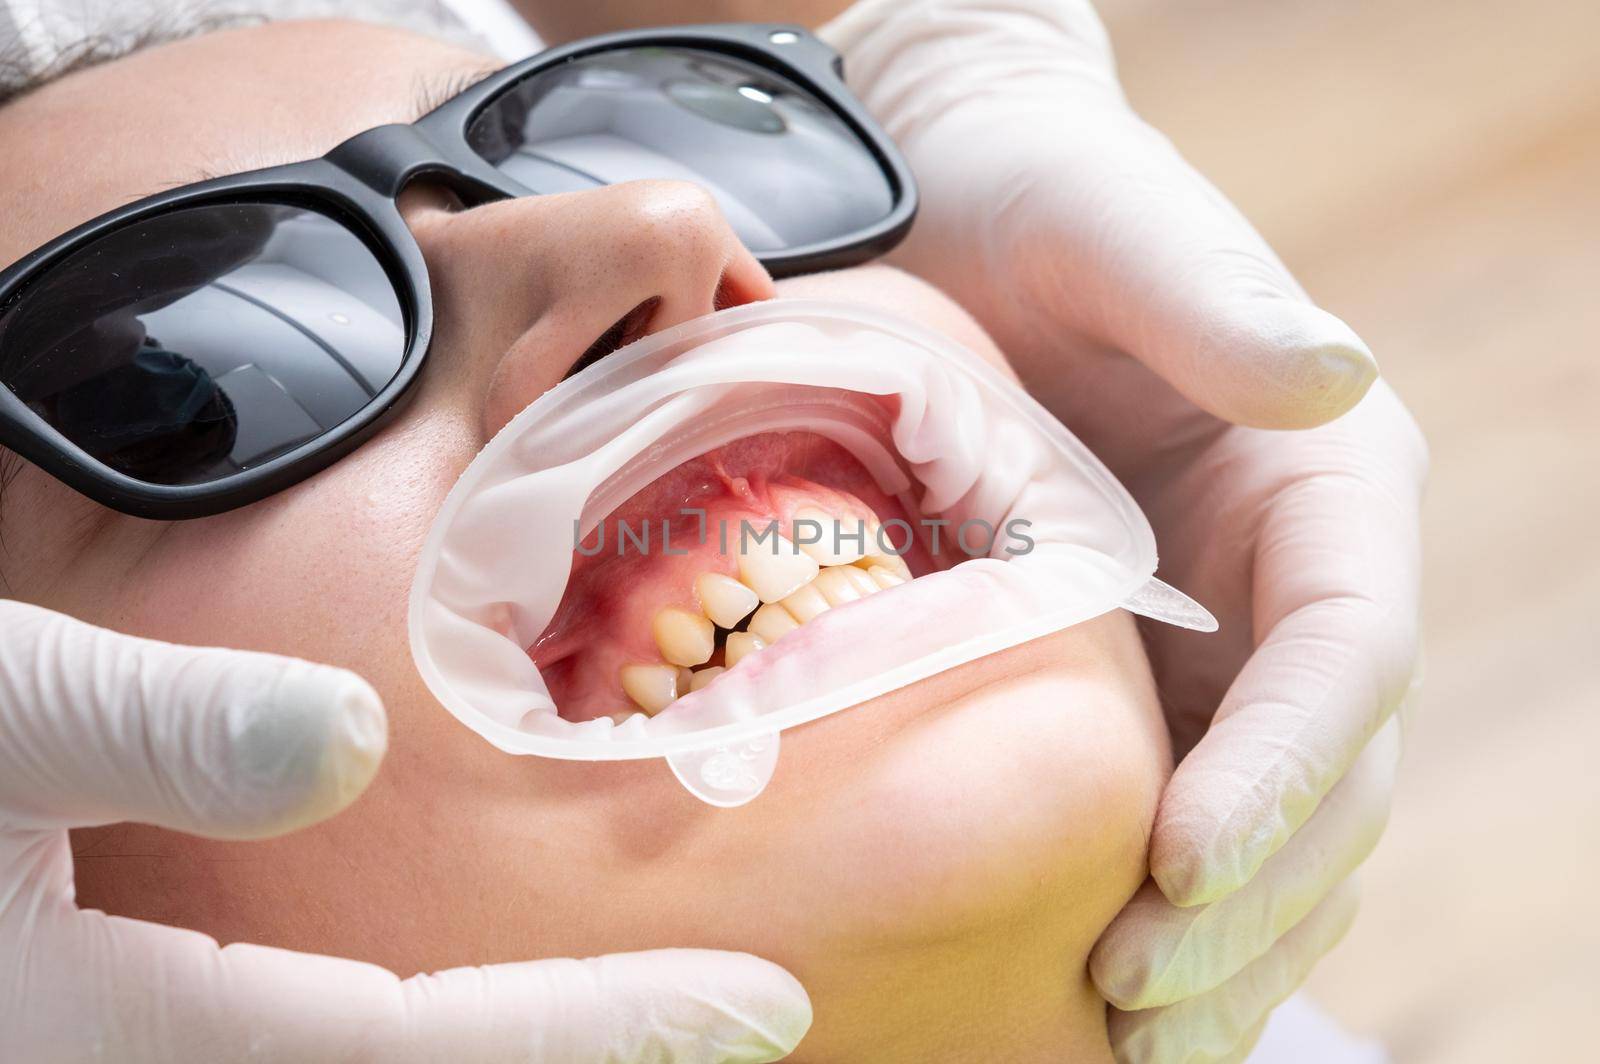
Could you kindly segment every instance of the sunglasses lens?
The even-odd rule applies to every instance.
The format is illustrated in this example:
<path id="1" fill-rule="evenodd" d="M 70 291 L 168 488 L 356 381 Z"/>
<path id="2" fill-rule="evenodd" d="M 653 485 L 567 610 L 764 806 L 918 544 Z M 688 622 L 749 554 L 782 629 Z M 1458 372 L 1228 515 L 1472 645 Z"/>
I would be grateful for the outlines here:
<path id="1" fill-rule="evenodd" d="M 336 219 L 313 210 L 278 204 L 219 204 L 180 209 L 116 229 L 51 267 L 0 315 L 0 381 L 71 442 L 113 469 L 147 483 L 171 485 L 209 483 L 239 473 L 319 436 L 362 410 L 399 370 L 407 345 L 405 317 L 389 274 L 369 246 Z"/>
<path id="2" fill-rule="evenodd" d="M 846 237 L 884 220 L 895 206 L 895 192 L 879 160 L 848 124 L 814 93 L 754 63 L 712 51 L 682 47 L 641 47 L 606 51 L 579 57 L 526 79 L 490 103 L 469 128 L 468 140 L 478 154 L 532 192 L 547 193 L 579 190 L 636 179 L 684 179 L 708 187 L 744 243 L 757 253 L 786 250 Z"/>

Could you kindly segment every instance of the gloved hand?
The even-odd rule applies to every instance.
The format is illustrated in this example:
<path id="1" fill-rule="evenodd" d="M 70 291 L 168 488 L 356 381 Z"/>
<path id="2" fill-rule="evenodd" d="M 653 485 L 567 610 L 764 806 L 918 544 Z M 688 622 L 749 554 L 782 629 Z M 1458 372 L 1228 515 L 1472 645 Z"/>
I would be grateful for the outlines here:
<path id="1" fill-rule="evenodd" d="M 261 654 L 178 647 L 109 633 L 36 607 L 0 600 L 0 1061 L 478 1061 L 771 1061 L 788 1053 L 810 1025 L 810 1004 L 801 986 L 781 968 L 749 955 L 681 949 L 459 969 L 401 980 L 378 966 L 249 945 L 219 946 L 206 935 L 76 909 L 67 828 L 134 820 L 218 838 L 250 839 L 285 833 L 333 815 L 356 797 L 373 777 L 386 747 L 386 714 L 372 688 L 349 672 Z"/>
<path id="2" fill-rule="evenodd" d="M 922 192 L 921 216 L 894 260 L 953 294 L 991 331 L 1032 391 L 1101 457 L 1146 508 L 1163 555 L 1160 575 L 1208 605 L 1223 627 L 1213 636 L 1148 625 L 1148 643 L 1180 763 L 1161 801 L 1151 843 L 1152 878 L 1103 936 L 1090 965 L 1096 984 L 1113 1004 L 1112 1041 L 1121 1061 L 1202 1062 L 1241 1059 L 1271 1011 L 1343 932 L 1354 910 L 1353 872 L 1384 827 L 1399 742 L 1392 716 L 1412 680 L 1418 605 L 1418 506 L 1427 453 L 1416 427 L 1348 326 L 1313 306 L 1249 223 L 1129 109 L 1117 82 L 1105 30 L 1084 0 L 864 0 L 821 31 L 844 56 L 848 82 L 906 152 Z"/>

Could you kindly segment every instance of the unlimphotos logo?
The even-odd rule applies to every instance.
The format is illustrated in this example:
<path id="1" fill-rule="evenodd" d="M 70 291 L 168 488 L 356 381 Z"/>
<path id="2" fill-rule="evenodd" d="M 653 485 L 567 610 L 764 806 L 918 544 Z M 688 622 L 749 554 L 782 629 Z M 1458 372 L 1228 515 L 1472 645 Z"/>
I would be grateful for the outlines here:
<path id="1" fill-rule="evenodd" d="M 681 508 L 679 518 L 694 518 L 693 522 L 671 518 L 603 521 L 586 537 L 577 518 L 573 523 L 574 550 L 584 557 L 594 557 L 610 550 L 620 557 L 630 553 L 687 556 L 691 546 L 703 547 L 714 538 L 720 553 L 745 555 L 761 550 L 776 555 L 785 550 L 796 553 L 806 546 L 821 545 L 838 555 L 851 551 L 864 555 L 904 555 L 918 538 L 918 528 L 931 553 L 938 555 L 954 548 L 970 558 L 1026 555 L 1034 549 L 1035 542 L 1028 532 L 1032 522 L 1021 518 L 1008 519 L 1000 528 L 983 519 L 967 519 L 958 524 L 948 519 L 920 518 L 916 523 L 895 517 L 878 523 L 845 519 L 828 522 L 799 517 L 792 522 L 792 537 L 785 537 L 776 518 L 764 522 L 711 520 L 703 508 Z"/>

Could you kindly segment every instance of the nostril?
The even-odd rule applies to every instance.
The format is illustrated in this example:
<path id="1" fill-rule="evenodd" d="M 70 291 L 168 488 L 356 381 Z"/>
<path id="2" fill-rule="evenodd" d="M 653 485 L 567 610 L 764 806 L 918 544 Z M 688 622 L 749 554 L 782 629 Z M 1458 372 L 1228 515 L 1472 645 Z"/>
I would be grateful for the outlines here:
<path id="1" fill-rule="evenodd" d="M 660 297 L 652 297 L 641 302 L 602 333 L 571 366 L 565 376 L 570 377 L 646 334 L 649 324 L 661 302 Z"/>
<path id="2" fill-rule="evenodd" d="M 716 312 L 751 301 L 742 297 L 728 274 L 725 270 L 719 278 L 714 294 L 713 307 Z"/>
<path id="3" fill-rule="evenodd" d="M 763 301 L 774 297 L 775 293 L 771 279 L 764 269 L 751 258 L 741 262 L 737 257 L 735 262 L 720 274 L 713 296 L 713 308 L 718 311 Z"/>

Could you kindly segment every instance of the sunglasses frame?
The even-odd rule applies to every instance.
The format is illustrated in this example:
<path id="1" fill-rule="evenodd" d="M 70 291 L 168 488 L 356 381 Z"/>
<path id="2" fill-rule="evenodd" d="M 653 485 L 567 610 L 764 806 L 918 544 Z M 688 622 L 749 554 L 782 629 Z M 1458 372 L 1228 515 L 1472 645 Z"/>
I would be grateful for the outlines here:
<path id="1" fill-rule="evenodd" d="M 543 52 L 493 73 L 411 124 L 383 125 L 351 137 L 320 158 L 204 181 L 150 196 L 103 214 L 65 233 L 0 272 L 0 316 L 24 296 L 30 285 L 66 258 L 114 230 L 186 208 L 240 203 L 297 206 L 334 218 L 365 243 L 388 274 L 405 317 L 407 344 L 394 377 L 365 406 L 341 423 L 285 453 L 222 479 L 194 485 L 161 485 L 132 478 L 91 457 L 20 400 L 9 387 L 0 387 L 0 444 L 97 503 L 129 515 L 156 520 L 181 520 L 215 515 L 253 503 L 311 477 L 358 447 L 403 408 L 429 352 L 434 313 L 426 262 L 397 205 L 398 194 L 412 180 L 423 177 L 444 185 L 470 205 L 537 194 L 513 181 L 469 147 L 467 131 L 488 104 L 519 83 L 568 61 L 601 52 L 647 46 L 696 48 L 744 59 L 790 80 L 830 107 L 873 154 L 890 184 L 895 206 L 879 223 L 838 239 L 756 256 L 774 276 L 841 268 L 881 255 L 897 244 L 911 225 L 918 204 L 914 182 L 903 157 L 844 86 L 842 61 L 828 46 L 799 26 L 780 24 L 725 24 L 626 31 L 581 40 Z"/>

